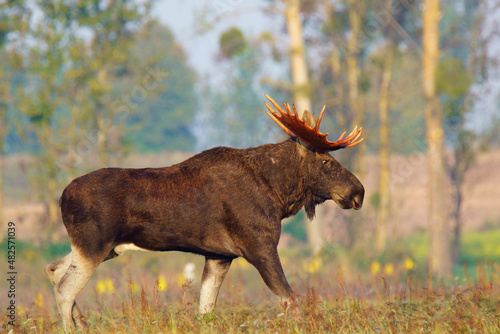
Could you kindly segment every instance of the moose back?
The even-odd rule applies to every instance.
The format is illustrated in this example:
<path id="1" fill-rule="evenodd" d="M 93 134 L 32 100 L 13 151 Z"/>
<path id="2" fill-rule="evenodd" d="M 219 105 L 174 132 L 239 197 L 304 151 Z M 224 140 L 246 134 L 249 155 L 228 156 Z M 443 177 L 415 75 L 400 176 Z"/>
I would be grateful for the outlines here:
<path id="1" fill-rule="evenodd" d="M 361 209 L 364 196 L 364 188 L 358 179 L 331 156 L 328 152 L 358 144 L 361 131 L 356 129 L 344 138 L 345 133 L 334 143 L 318 130 L 324 109 L 316 122 L 311 114 L 305 110 L 302 120 L 286 103 L 283 109 L 266 95 L 278 112 L 266 103 L 268 115 L 291 137 L 283 142 L 244 149 L 222 147 L 212 148 L 172 167 L 136 169 L 106 168 L 98 170 L 73 180 L 65 189 L 60 200 L 62 218 L 71 242 L 72 251 L 64 258 L 47 266 L 45 271 L 54 286 L 54 295 L 66 332 L 73 325 L 86 326 L 75 299 L 86 284 L 99 264 L 128 250 L 169 251 L 183 251 L 204 255 L 206 260 L 201 285 L 199 311 L 203 314 L 214 309 L 221 284 L 234 258 L 243 257 L 257 269 L 268 287 L 282 302 L 288 303 L 293 293 L 284 274 L 277 251 L 281 230 L 281 220 L 304 208 L 309 218 L 314 216 L 315 206 L 331 198 L 343 209 Z"/>

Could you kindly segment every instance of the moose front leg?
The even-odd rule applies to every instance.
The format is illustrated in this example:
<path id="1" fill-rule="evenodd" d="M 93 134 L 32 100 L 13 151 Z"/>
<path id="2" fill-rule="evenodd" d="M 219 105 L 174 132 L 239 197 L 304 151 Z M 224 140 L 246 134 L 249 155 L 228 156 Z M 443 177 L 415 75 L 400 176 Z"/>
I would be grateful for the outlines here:
<path id="1" fill-rule="evenodd" d="M 287 281 L 277 251 L 276 247 L 257 248 L 256 246 L 257 251 L 247 257 L 247 260 L 256 267 L 264 281 L 269 288 L 279 299 L 281 303 L 290 306 L 293 298 L 293 291 Z"/>
<path id="2" fill-rule="evenodd" d="M 206 260 L 202 277 L 199 311 L 202 315 L 211 312 L 215 307 L 221 285 L 231 265 L 232 259 L 228 259 L 212 258 L 206 257 Z"/>

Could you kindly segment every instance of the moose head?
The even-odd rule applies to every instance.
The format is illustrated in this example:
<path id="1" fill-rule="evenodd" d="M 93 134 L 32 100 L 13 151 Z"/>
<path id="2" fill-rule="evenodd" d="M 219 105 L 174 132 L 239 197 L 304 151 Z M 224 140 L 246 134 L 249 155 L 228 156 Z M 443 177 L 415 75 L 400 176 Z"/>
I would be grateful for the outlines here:
<path id="1" fill-rule="evenodd" d="M 363 203 L 364 193 L 364 188 L 359 180 L 339 163 L 329 152 L 354 146 L 362 142 L 364 138 L 360 138 L 363 129 L 355 127 L 348 136 L 345 130 L 335 142 L 327 140 L 328 133 L 321 133 L 319 128 L 326 106 L 322 110 L 316 122 L 309 111 L 305 110 L 301 120 L 293 104 L 293 114 L 289 104 L 283 104 L 285 111 L 267 93 L 266 96 L 278 112 L 274 111 L 266 101 L 265 105 L 270 110 L 266 112 L 287 134 L 298 142 L 297 147 L 308 166 L 311 186 L 313 199 L 304 206 L 309 218 L 313 218 L 315 205 L 320 204 L 326 200 L 333 199 L 342 209 L 360 209 Z"/>

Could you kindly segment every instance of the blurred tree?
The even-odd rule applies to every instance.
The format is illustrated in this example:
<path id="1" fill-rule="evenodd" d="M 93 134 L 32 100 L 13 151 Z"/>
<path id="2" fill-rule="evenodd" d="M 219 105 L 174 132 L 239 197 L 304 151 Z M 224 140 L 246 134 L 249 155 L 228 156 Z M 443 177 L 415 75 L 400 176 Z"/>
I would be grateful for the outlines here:
<path id="1" fill-rule="evenodd" d="M 224 58 L 230 58 L 245 51 L 246 47 L 246 42 L 243 33 L 238 27 L 232 27 L 222 33 L 219 39 L 219 46 L 221 54 Z"/>
<path id="2" fill-rule="evenodd" d="M 232 27 L 222 33 L 219 42 L 219 56 L 222 61 L 221 66 L 225 66 L 224 81 L 218 85 L 218 89 L 206 89 L 204 93 L 205 105 L 209 107 L 203 111 L 203 132 L 210 138 L 205 146 L 222 145 L 237 147 L 246 147 L 261 144 L 271 139 L 272 135 L 265 126 L 267 115 L 255 111 L 263 109 L 262 98 L 265 92 L 273 95 L 272 89 L 265 86 L 259 89 L 259 81 L 262 75 L 261 60 L 258 43 L 247 40 L 239 28 Z M 229 51 L 235 44 L 246 46 L 233 49 L 230 53 Z M 210 133 L 210 129 L 217 130 Z M 234 36 L 229 38 L 226 36 Z"/>
<path id="3" fill-rule="evenodd" d="M 149 22 L 138 32 L 137 37 L 130 50 L 129 64 L 134 67 L 135 77 L 126 90 L 130 91 L 128 104 L 123 102 L 122 106 L 130 115 L 127 125 L 130 130 L 122 140 L 128 141 L 132 147 L 142 152 L 149 151 L 156 152 L 168 150 L 175 150 L 190 151 L 194 149 L 195 139 L 190 128 L 193 124 L 198 106 L 195 85 L 197 77 L 194 71 L 187 63 L 186 56 L 182 48 L 175 40 L 171 31 L 154 20 Z M 147 54 L 143 50 L 148 50 Z"/>
<path id="4" fill-rule="evenodd" d="M 43 10 L 49 12 L 48 16 L 54 19 L 63 13 L 67 15 L 69 22 L 76 24 L 80 31 L 85 31 L 91 36 L 89 46 L 90 51 L 89 68 L 93 73 L 87 82 L 89 86 L 88 97 L 92 103 L 94 127 L 97 131 L 96 136 L 96 144 L 99 157 L 99 162 L 102 167 L 109 165 L 110 154 L 119 155 L 121 145 L 120 132 L 123 127 L 125 116 L 117 114 L 125 109 L 117 107 L 117 102 L 113 97 L 120 93 L 113 90 L 112 82 L 120 80 L 129 73 L 128 64 L 130 48 L 134 40 L 134 34 L 148 18 L 150 1 L 139 3 L 132 0 L 112 0 L 106 3 L 96 0 L 84 0 L 77 2 L 76 6 L 71 2 L 59 0 L 58 5 L 40 5 Z"/>
<path id="5" fill-rule="evenodd" d="M 326 101 L 332 100 L 334 111 L 341 111 L 334 114 L 335 123 L 342 131 L 351 128 L 355 125 L 364 126 L 364 137 L 367 132 L 365 107 L 366 101 L 366 95 L 370 88 L 370 82 L 364 68 L 369 53 L 368 48 L 375 35 L 371 30 L 365 29 L 371 26 L 367 14 L 373 6 L 373 1 L 362 2 L 351 0 L 346 0 L 339 3 L 324 2 L 325 9 L 328 14 L 321 26 L 322 33 L 327 44 L 331 49 L 328 56 L 328 61 L 323 65 L 328 67 L 328 71 L 324 72 L 322 82 L 328 85 L 324 88 L 318 87 L 319 90 L 326 90 L 323 94 Z M 360 179 L 364 179 L 365 169 L 365 158 L 367 145 L 363 144 L 351 151 L 338 153 L 346 167 L 354 171 Z M 347 216 L 345 223 L 347 234 L 347 247 L 353 248 L 360 239 L 359 237 L 364 228 L 360 213 Z"/>
<path id="6" fill-rule="evenodd" d="M 35 186 L 41 199 L 47 206 L 49 229 L 57 221 L 58 213 L 57 197 L 58 199 L 57 169 L 56 162 L 58 153 L 53 134 L 54 115 L 61 102 L 61 98 L 64 94 L 64 88 L 60 84 L 60 78 L 64 61 L 64 27 L 56 22 L 48 20 L 46 16 L 41 21 L 37 23 L 30 33 L 33 43 L 27 54 L 26 61 L 27 65 L 25 70 L 29 73 L 27 77 L 27 83 L 19 92 L 19 98 L 18 107 L 22 114 L 28 117 L 32 125 L 32 129 L 36 135 L 40 148 L 39 156 L 36 162 L 35 174 L 31 176 L 31 181 Z"/>
<path id="7" fill-rule="evenodd" d="M 380 138 L 379 159 L 379 202 L 377 214 L 377 218 L 376 241 L 375 246 L 378 252 L 384 251 L 387 243 L 387 222 L 389 218 L 390 208 L 389 165 L 389 91 L 389 87 L 391 79 L 394 54 L 394 47 L 392 41 L 388 41 L 385 61 L 383 62 L 381 79 L 380 83 L 379 112 L 379 134 Z"/>
<path id="8" fill-rule="evenodd" d="M 26 85 L 19 91 L 17 105 L 19 109 L 29 120 L 31 124 L 30 131 L 34 132 L 40 147 L 32 180 L 42 200 L 48 205 L 48 220 L 51 225 L 57 220 L 58 214 L 57 199 L 61 189 L 68 181 L 75 167 L 83 157 L 75 148 L 84 143 L 87 151 L 97 146 L 101 164 L 107 164 L 109 151 L 120 153 L 122 147 L 119 136 L 119 126 L 124 123 L 116 112 L 123 110 L 116 107 L 114 94 L 121 93 L 114 88 L 113 81 L 117 83 L 129 74 L 127 66 L 127 54 L 129 45 L 133 42 L 135 32 L 148 14 L 148 3 L 140 5 L 130 1 L 114 1 L 104 4 L 99 1 L 80 1 L 76 3 L 59 0 L 50 2 L 40 1 L 34 4 L 40 13 L 31 25 L 31 29 L 26 33 L 25 70 L 27 76 Z"/>
<path id="9" fill-rule="evenodd" d="M 310 95 L 310 83 L 307 65 L 304 38 L 302 30 L 302 23 L 300 15 L 300 0 L 286 0 L 286 4 L 285 15 L 289 40 L 290 58 L 290 66 L 293 85 L 293 101 L 301 118 L 304 110 L 312 111 Z M 317 255 L 324 245 L 326 240 L 323 233 L 324 227 L 319 213 L 314 222 L 310 222 L 306 216 L 304 223 L 306 228 L 308 243 L 311 248 L 314 255 Z"/>
<path id="10" fill-rule="evenodd" d="M 447 171 L 449 175 L 452 187 L 452 208 L 451 215 L 453 226 L 452 254 L 454 263 L 458 264 L 461 244 L 462 218 L 461 212 L 464 195 L 463 184 L 467 173 L 474 162 L 478 143 L 478 136 L 472 131 L 466 127 L 466 120 L 473 108 L 474 103 L 479 97 L 475 96 L 471 88 L 473 83 L 483 85 L 493 67 L 484 64 L 491 39 L 484 32 L 485 19 L 489 12 L 495 12 L 495 7 L 500 9 L 500 4 L 494 4 L 486 2 L 454 1 L 444 1 L 446 8 L 443 20 L 443 30 L 447 32 L 442 38 L 443 48 L 447 50 L 447 54 L 439 63 L 436 73 L 436 90 L 441 96 L 441 100 L 443 104 L 444 120 L 447 142 L 451 150 L 452 158 L 447 160 Z M 492 27 L 492 33 L 498 33 L 498 27 Z"/>
<path id="11" fill-rule="evenodd" d="M 364 16 L 366 10 L 364 2 L 353 0 L 348 0 L 347 7 L 348 5 L 349 29 L 350 33 L 347 43 L 346 57 L 349 103 L 353 116 L 353 120 L 356 125 L 364 123 L 366 117 L 362 103 L 362 97 L 360 93 L 360 71 L 361 64 L 360 57 L 360 53 L 362 49 L 362 43 L 365 43 L 365 36 L 362 31 L 362 16 Z M 356 160 L 356 168 L 362 178 L 365 173 L 365 145 L 361 145 L 358 149 L 358 156 Z"/>
<path id="12" fill-rule="evenodd" d="M 439 0 L 424 0 L 422 10 L 422 19 L 423 23 L 422 40 L 423 49 L 422 54 L 423 84 L 424 92 L 427 103 L 424 112 L 426 127 L 427 153 L 428 158 L 429 224 L 431 238 L 430 253 L 430 270 L 440 278 L 452 278 L 452 259 L 449 228 L 448 223 L 448 211 L 449 205 L 446 194 L 446 174 L 444 158 L 444 143 L 443 114 L 440 102 L 436 90 L 436 71 L 439 60 L 439 25 L 441 14 Z"/>
<path id="13" fill-rule="evenodd" d="M 14 41 L 9 46 L 9 38 L 16 33 L 21 34 L 26 30 L 30 13 L 26 8 L 24 1 L 11 0 L 0 3 L 0 58 L 2 61 L 0 64 L 0 220 L 3 216 L 3 156 L 4 142 L 8 129 L 8 125 L 6 121 L 8 107 L 12 102 L 11 90 L 12 74 L 15 69 L 19 66 L 20 57 Z"/>
<path id="14" fill-rule="evenodd" d="M 390 131 L 389 112 L 393 105 L 394 95 L 390 96 L 390 84 L 392 80 L 395 56 L 400 57 L 404 56 L 399 50 L 399 45 L 405 43 L 405 37 L 398 34 L 398 28 L 404 26 L 411 30 L 416 30 L 411 25 L 408 18 L 411 9 L 404 6 L 393 6 L 391 0 L 374 1 L 374 10 L 377 15 L 376 20 L 379 25 L 379 32 L 385 41 L 373 53 L 372 61 L 374 60 L 381 71 L 378 95 L 378 108 L 379 134 L 380 142 L 378 143 L 379 153 L 378 159 L 379 163 L 379 176 L 377 212 L 377 222 L 375 238 L 375 247 L 380 252 L 385 250 L 387 242 L 387 223 L 390 217 L 390 175 L 389 162 L 390 152 L 393 148 L 390 145 Z"/>

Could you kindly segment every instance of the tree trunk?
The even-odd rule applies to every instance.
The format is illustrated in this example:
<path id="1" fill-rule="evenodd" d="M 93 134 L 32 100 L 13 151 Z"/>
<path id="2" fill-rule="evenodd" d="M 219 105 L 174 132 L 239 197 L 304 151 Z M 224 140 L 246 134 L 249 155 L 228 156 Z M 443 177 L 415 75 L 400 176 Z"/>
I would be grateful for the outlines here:
<path id="1" fill-rule="evenodd" d="M 426 136 L 428 160 L 429 206 L 429 219 L 431 240 L 430 245 L 430 270 L 440 278 L 452 278 L 452 261 L 450 239 L 450 233 L 448 225 L 448 205 L 446 189 L 446 174 L 444 162 L 444 133 L 442 123 L 442 113 L 439 98 L 436 94 L 435 87 L 435 74 L 439 59 L 439 23 L 440 17 L 439 0 L 424 0 L 423 7 L 423 28 L 422 37 L 423 51 L 422 55 L 423 75 L 423 88 L 427 103 L 425 109 Z"/>
<path id="2" fill-rule="evenodd" d="M 354 125 L 360 126 L 364 121 L 365 116 L 361 106 L 362 105 L 361 96 L 359 91 L 360 65 L 359 58 L 361 46 L 360 44 L 361 32 L 361 18 L 359 2 L 353 0 L 349 0 L 349 8 L 348 12 L 349 16 L 351 34 L 348 41 L 347 52 L 347 72 L 349 99 L 349 103 L 353 116 Z M 358 148 L 358 159 L 357 168 L 359 172 L 362 172 L 363 168 L 360 157 L 364 155 L 362 150 L 367 146 L 363 145 Z"/>
<path id="3" fill-rule="evenodd" d="M 365 117 L 361 107 L 361 98 L 359 90 L 359 79 L 360 75 L 359 62 L 361 30 L 361 7 L 360 2 L 353 0 L 349 0 L 349 7 L 348 11 L 350 26 L 350 34 L 347 47 L 347 54 L 346 58 L 349 104 L 354 124 L 359 126 L 363 124 Z M 354 214 L 347 223 L 348 243 L 349 248 L 353 247 L 358 239 L 359 233 L 363 228 L 362 222 L 359 215 Z M 357 150 L 352 152 L 350 165 L 354 168 L 358 177 L 362 179 L 365 172 L 364 168 L 365 164 L 364 160 L 366 145 L 361 145 Z"/>
<path id="4" fill-rule="evenodd" d="M 290 57 L 291 71 L 293 84 L 294 102 L 301 116 L 304 110 L 312 111 L 311 106 L 309 86 L 309 79 L 305 53 L 304 41 L 302 31 L 302 25 L 300 17 L 300 0 L 288 0 L 286 4 L 286 16 L 287 28 L 290 41 Z"/>
<path id="5" fill-rule="evenodd" d="M 309 81 L 302 30 L 302 25 L 300 17 L 300 4 L 299 0 L 288 0 L 286 3 L 286 13 L 285 13 L 290 43 L 290 57 L 291 71 L 293 83 L 294 103 L 301 118 L 304 110 L 311 110 L 311 104 L 309 86 Z M 314 254 L 318 254 L 324 244 L 323 230 L 321 222 L 318 218 L 323 215 L 319 214 L 313 223 L 309 221 L 305 217 L 305 226 L 307 234 L 308 242 Z"/>
<path id="6" fill-rule="evenodd" d="M 108 124 L 108 120 L 105 114 L 105 106 L 101 104 L 100 97 L 97 97 L 96 123 L 97 137 L 97 148 L 99 159 L 99 163 L 101 168 L 108 167 L 109 162 L 108 143 L 108 133 L 109 129 Z M 106 71 L 103 67 L 97 71 L 97 81 L 101 87 L 102 90 L 106 84 Z"/>
<path id="7" fill-rule="evenodd" d="M 393 50 L 390 44 L 387 49 L 387 57 L 384 63 L 380 87 L 379 104 L 379 113 L 380 123 L 379 127 L 380 137 L 379 162 L 379 200 L 380 198 L 377 214 L 376 247 L 377 251 L 381 252 L 385 250 L 387 238 L 387 221 L 389 217 L 390 207 L 389 169 L 389 131 L 388 122 L 389 100 L 389 86 L 392 73 Z"/>
<path id="8" fill-rule="evenodd" d="M 58 187 L 57 180 L 57 168 L 55 162 L 57 158 L 56 147 L 55 149 L 53 138 L 53 132 L 50 124 L 47 123 L 42 126 L 43 137 L 41 137 L 41 142 L 45 149 L 44 157 L 41 158 L 42 162 L 45 166 L 42 167 L 48 172 L 41 177 L 46 177 L 46 179 L 39 181 L 44 185 L 41 189 L 45 198 L 46 204 L 48 209 L 49 229 L 54 229 L 58 220 L 58 208 L 57 191 Z"/>
<path id="9" fill-rule="evenodd" d="M 454 192 L 454 196 L 453 201 L 454 201 L 453 214 L 452 213 L 454 223 L 453 230 L 452 257 L 453 264 L 458 264 L 460 252 L 461 239 L 462 223 L 461 211 L 463 195 L 462 196 L 461 185 L 456 179 L 452 180 Z"/>

